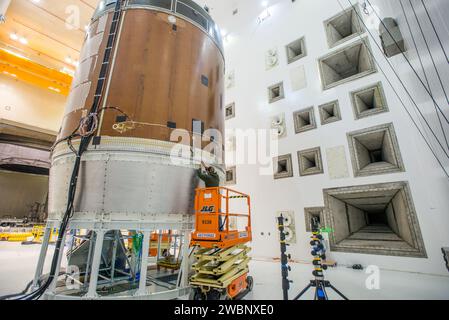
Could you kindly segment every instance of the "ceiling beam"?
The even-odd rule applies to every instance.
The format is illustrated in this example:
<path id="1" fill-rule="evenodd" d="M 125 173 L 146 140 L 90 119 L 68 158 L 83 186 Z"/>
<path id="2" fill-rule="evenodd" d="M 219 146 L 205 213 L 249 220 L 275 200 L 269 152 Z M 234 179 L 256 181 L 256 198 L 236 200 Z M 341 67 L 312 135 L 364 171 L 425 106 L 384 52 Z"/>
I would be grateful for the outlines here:
<path id="1" fill-rule="evenodd" d="M 57 93 L 67 96 L 69 92 L 72 80 L 71 76 L 60 71 L 43 66 L 25 58 L 17 56 L 9 52 L 0 49 L 0 72 L 8 76 Z"/>
<path id="2" fill-rule="evenodd" d="M 64 23 L 64 25 L 68 24 L 67 20 L 55 14 L 43 7 L 34 2 L 31 2 L 32 5 L 38 8 L 47 14 L 59 20 Z M 73 30 L 76 30 L 82 32 L 84 35 L 85 31 L 78 26 L 76 26 L 71 24 L 69 25 L 75 29 Z"/>
<path id="3" fill-rule="evenodd" d="M 58 43 L 63 46 L 72 50 L 78 53 L 80 53 L 80 50 L 73 47 L 53 37 L 52 37 L 46 33 L 40 31 L 24 23 L 17 20 L 18 19 L 13 19 L 15 23 L 16 23 L 26 28 L 43 36 L 53 41 Z"/>
<path id="4" fill-rule="evenodd" d="M 80 2 L 84 4 L 94 10 L 97 9 L 95 7 L 91 5 L 87 2 L 83 0 L 80 0 Z"/>

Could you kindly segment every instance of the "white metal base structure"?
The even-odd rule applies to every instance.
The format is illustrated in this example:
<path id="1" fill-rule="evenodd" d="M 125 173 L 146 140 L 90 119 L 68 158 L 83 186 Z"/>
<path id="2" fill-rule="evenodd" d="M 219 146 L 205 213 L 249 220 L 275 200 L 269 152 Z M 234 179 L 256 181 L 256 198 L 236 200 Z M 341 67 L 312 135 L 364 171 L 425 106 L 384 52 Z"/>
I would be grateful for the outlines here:
<path id="1" fill-rule="evenodd" d="M 178 160 L 190 160 L 184 163 L 173 162 L 172 143 L 143 139 L 110 138 L 104 137 L 100 145 L 90 147 L 83 155 L 74 207 L 74 212 L 64 237 L 63 244 L 67 235 L 83 229 L 93 233 L 90 240 L 83 237 L 82 241 L 89 241 L 89 248 L 84 271 L 80 273 L 80 282 L 64 284 L 55 280 L 44 295 L 43 299 L 121 299 L 173 299 L 190 294 L 189 273 L 190 268 L 189 253 L 190 234 L 193 228 L 193 190 L 197 186 L 196 169 L 198 165 L 192 164 L 192 159 L 178 155 Z M 53 152 L 49 196 L 49 215 L 34 280 L 33 287 L 37 289 L 42 273 L 52 228 L 58 228 L 66 205 L 68 185 L 75 156 L 66 146 L 59 145 Z M 149 264 L 157 262 L 157 258 L 148 257 L 150 237 L 152 233 L 162 230 L 173 230 L 179 239 L 175 241 L 182 257 L 180 269 L 171 275 L 171 285 L 167 286 L 157 280 L 148 268 Z M 127 270 L 118 270 L 115 265 L 118 243 L 122 243 L 122 239 L 115 240 L 109 236 L 111 233 L 121 235 L 124 230 L 143 234 L 142 254 L 131 261 L 126 261 Z M 106 263 L 103 250 L 107 241 L 113 241 L 110 265 Z M 67 274 L 60 275 L 60 266 L 65 252 L 61 249 L 56 273 L 65 278 L 74 271 L 69 264 Z M 218 173 L 224 177 L 224 171 L 217 165 Z M 140 271 L 139 276 L 134 272 L 132 268 Z M 108 270 L 102 269 L 102 264 L 108 266 Z M 165 273 L 158 271 L 157 276 Z M 123 276 L 116 276 L 117 272 Z"/>
<path id="2" fill-rule="evenodd" d="M 148 257 L 148 254 L 142 254 L 140 261 L 136 261 L 140 274 L 140 279 L 135 282 L 132 288 L 119 290 L 119 292 L 102 294 L 97 291 L 102 287 L 114 288 L 130 284 L 130 275 L 126 275 L 123 271 L 118 271 L 124 274 L 124 278 L 106 278 L 100 274 L 100 267 L 102 256 L 105 234 L 112 229 L 103 229 L 89 229 L 95 232 L 96 239 L 90 247 L 88 260 L 90 262 L 87 266 L 85 281 L 76 282 L 77 287 L 67 280 L 67 275 L 60 274 L 60 266 L 65 253 L 61 251 L 57 270 L 56 274 L 59 274 L 64 283 L 54 281 L 43 297 L 44 299 L 59 300 L 100 299 L 106 299 L 125 300 L 129 299 L 148 300 L 158 300 L 173 299 L 184 296 L 189 294 L 190 290 L 188 279 L 190 266 L 189 257 L 189 247 L 190 229 L 179 232 L 179 236 L 182 244 L 181 250 L 182 260 L 181 267 L 177 274 L 176 284 L 171 288 L 157 284 L 148 284 L 147 280 L 148 278 L 147 270 L 149 263 L 157 261 L 157 257 Z M 39 280 L 41 276 L 50 238 L 50 233 L 53 228 L 58 228 L 59 222 L 49 222 L 46 227 L 41 250 L 32 288 L 37 288 Z M 132 226 L 132 230 L 143 233 L 142 253 L 148 253 L 151 233 L 157 230 L 155 223 L 153 228 L 148 228 L 149 224 L 147 223 L 147 229 L 137 229 L 138 225 Z M 81 225 L 73 222 L 70 226 L 70 230 L 77 230 L 85 227 L 85 224 Z M 72 278 L 77 279 L 76 274 Z M 67 270 L 71 269 L 69 265 Z"/>

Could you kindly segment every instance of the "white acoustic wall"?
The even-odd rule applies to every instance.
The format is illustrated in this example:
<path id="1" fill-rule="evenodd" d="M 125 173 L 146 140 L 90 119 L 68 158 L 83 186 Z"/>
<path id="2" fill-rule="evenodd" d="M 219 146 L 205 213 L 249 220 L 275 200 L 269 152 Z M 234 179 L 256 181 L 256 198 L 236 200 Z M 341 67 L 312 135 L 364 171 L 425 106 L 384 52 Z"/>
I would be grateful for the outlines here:
<path id="1" fill-rule="evenodd" d="M 279 141 L 279 154 L 292 154 L 294 177 L 275 181 L 272 176 L 261 176 L 257 165 L 237 164 L 237 184 L 235 188 L 252 196 L 254 237 L 253 246 L 253 256 L 261 258 L 276 258 L 280 255 L 275 217 L 277 210 L 295 211 L 296 225 L 296 243 L 288 248 L 295 260 L 310 261 L 309 234 L 305 231 L 304 208 L 324 206 L 323 189 L 328 188 L 401 181 L 409 182 L 428 258 L 411 258 L 377 255 L 331 252 L 329 256 L 342 264 L 378 265 L 382 268 L 440 274 L 447 274 L 441 254 L 441 247 L 449 245 L 449 181 L 404 110 L 394 92 L 380 71 L 360 79 L 323 91 L 318 66 L 319 58 L 353 41 L 359 41 L 357 37 L 332 49 L 328 48 L 323 21 L 342 11 L 337 0 L 288 0 L 268 1 L 270 17 L 259 25 L 257 16 L 264 10 L 260 0 L 230 1 L 207 1 L 211 9 L 211 13 L 228 35 L 225 40 L 226 64 L 227 72 L 235 74 L 235 85 L 226 91 L 226 104 L 235 102 L 236 117 L 226 121 L 227 128 L 270 128 L 270 119 L 280 113 L 285 113 L 287 124 L 287 135 Z M 393 122 L 406 172 L 354 178 L 346 133 Z M 380 81 L 383 83 L 389 111 L 371 117 L 355 120 L 349 93 Z M 439 128 L 433 105 L 401 55 L 390 59 L 432 127 Z M 371 0 L 382 17 L 391 16 L 398 21 L 406 42 L 407 55 L 418 69 L 416 54 L 398 1 Z M 321 146 L 324 169 L 324 174 L 302 177 L 298 176 L 297 151 Z M 296 111 L 313 105 L 318 128 L 299 134 L 295 134 L 292 114 Z M 448 2 L 444 0 L 427 1 L 448 52 L 448 26 L 444 19 L 449 13 Z M 414 118 L 421 125 L 411 103 L 371 38 L 365 33 L 378 60 Z M 318 106 L 337 99 L 340 105 L 342 120 L 322 126 L 319 119 Z M 307 56 L 288 65 L 284 46 L 301 37 L 305 37 Z M 424 27 L 448 91 L 448 66 L 427 22 Z M 269 104 L 266 87 L 284 81 L 285 99 Z M 435 87 L 435 99 L 448 110 L 441 90 L 436 89 L 438 84 L 435 72 L 429 72 L 429 80 Z M 267 51 L 277 48 L 280 61 L 273 67 L 267 68 Z M 374 15 L 367 16 L 361 12 L 378 42 L 377 23 Z M 291 76 L 295 69 L 305 71 L 306 78 L 301 81 L 294 77 L 293 85 L 299 90 L 293 91 Z M 424 51 L 422 39 L 418 44 L 425 62 L 425 67 L 430 69 L 429 54 Z M 448 171 L 449 164 L 439 151 L 439 156 Z M 348 0 L 339 0 L 344 7 L 350 6 Z M 406 10 L 410 10 L 408 0 L 403 0 Z M 418 15 L 423 19 L 425 12 L 419 9 Z M 416 26 L 412 25 L 413 33 L 418 34 Z M 420 0 L 412 0 L 417 7 Z M 233 15 L 235 8 L 239 13 Z"/>

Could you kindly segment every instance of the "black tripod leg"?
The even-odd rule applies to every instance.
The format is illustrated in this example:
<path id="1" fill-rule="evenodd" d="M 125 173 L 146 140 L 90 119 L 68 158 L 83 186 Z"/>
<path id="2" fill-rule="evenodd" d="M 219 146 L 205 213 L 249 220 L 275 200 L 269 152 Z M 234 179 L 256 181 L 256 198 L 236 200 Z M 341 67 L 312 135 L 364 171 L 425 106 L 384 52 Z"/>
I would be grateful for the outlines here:
<path id="1" fill-rule="evenodd" d="M 311 288 L 312 285 L 310 284 L 304 288 L 293 300 L 298 300 L 307 290 Z"/>
<path id="2" fill-rule="evenodd" d="M 350 300 L 345 296 L 337 289 L 331 284 L 329 284 L 329 287 L 332 289 L 345 300 Z"/>

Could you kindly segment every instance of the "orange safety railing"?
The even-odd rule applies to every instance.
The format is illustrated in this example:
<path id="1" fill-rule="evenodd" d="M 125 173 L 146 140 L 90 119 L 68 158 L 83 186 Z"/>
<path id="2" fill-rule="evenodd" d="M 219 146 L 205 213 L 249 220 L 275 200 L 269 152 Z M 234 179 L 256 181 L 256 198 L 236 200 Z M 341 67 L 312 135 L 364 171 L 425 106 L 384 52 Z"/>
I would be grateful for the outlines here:
<path id="1" fill-rule="evenodd" d="M 251 203 L 250 196 L 240 192 L 224 187 L 211 188 L 197 189 L 195 197 L 195 230 L 192 235 L 192 245 L 225 247 L 251 241 Z M 230 212 L 231 202 L 240 199 L 246 199 L 243 212 Z M 230 225 L 230 218 L 245 219 L 246 222 L 244 230 L 233 229 Z"/>

